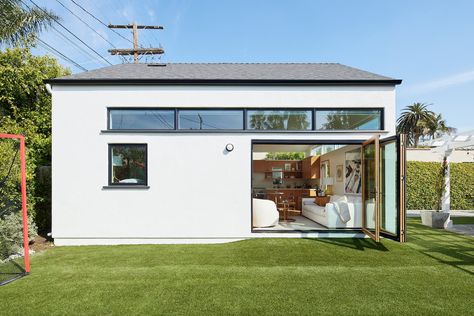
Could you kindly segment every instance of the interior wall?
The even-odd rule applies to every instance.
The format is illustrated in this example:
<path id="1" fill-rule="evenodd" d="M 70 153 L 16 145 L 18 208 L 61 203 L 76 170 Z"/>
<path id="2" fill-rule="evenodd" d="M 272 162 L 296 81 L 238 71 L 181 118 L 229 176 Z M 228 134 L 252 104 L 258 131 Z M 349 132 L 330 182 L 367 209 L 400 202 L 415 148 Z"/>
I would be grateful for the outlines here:
<path id="1" fill-rule="evenodd" d="M 324 161 L 329 160 L 330 170 L 330 174 L 329 172 L 330 177 L 334 178 L 334 184 L 332 187 L 332 191 L 333 195 L 345 195 L 344 185 L 345 165 L 345 153 L 361 147 L 360 145 L 348 145 L 341 148 L 330 152 L 326 154 L 322 155 L 320 159 L 321 163 Z M 338 182 L 336 178 L 336 173 L 337 165 L 343 165 L 343 174 L 342 181 Z"/>

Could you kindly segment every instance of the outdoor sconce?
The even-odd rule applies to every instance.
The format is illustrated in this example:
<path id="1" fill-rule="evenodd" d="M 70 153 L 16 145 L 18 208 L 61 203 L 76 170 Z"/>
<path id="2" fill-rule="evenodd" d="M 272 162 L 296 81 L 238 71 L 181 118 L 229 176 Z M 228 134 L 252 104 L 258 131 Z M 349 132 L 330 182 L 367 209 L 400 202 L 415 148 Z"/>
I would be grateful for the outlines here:
<path id="1" fill-rule="evenodd" d="M 232 152 L 234 149 L 234 145 L 230 143 L 228 143 L 225 148 L 227 152 Z"/>

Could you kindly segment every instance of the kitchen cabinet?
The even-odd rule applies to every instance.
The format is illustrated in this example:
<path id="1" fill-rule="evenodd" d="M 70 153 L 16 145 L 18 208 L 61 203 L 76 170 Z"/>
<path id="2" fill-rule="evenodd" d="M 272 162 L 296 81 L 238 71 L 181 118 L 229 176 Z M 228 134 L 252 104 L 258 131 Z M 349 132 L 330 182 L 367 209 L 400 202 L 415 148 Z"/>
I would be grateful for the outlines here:
<path id="1" fill-rule="evenodd" d="M 304 179 L 316 179 L 320 178 L 320 156 L 310 156 L 305 158 L 302 162 L 302 174 Z"/>
<path id="2" fill-rule="evenodd" d="M 265 160 L 253 160 L 253 172 L 266 172 L 267 170 L 267 161 Z"/>
<path id="3" fill-rule="evenodd" d="M 303 178 L 302 171 L 302 160 L 252 160 L 252 172 L 261 172 L 265 173 L 266 178 L 272 178 L 272 168 L 281 168 L 283 173 L 283 178 L 286 179 L 299 178 L 299 179 Z M 285 169 L 285 165 L 289 165 L 289 170 Z"/>

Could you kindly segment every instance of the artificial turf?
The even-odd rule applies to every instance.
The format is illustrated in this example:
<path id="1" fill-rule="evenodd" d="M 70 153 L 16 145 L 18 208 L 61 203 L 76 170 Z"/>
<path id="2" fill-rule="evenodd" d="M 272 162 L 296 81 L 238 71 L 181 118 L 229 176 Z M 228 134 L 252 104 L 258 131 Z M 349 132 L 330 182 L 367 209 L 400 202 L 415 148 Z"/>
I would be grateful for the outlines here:
<path id="1" fill-rule="evenodd" d="M 0 288 L 0 314 L 17 315 L 69 315 L 82 314 L 101 315 L 105 314 L 222 315 L 232 314 L 255 315 L 324 314 L 335 315 L 466 315 L 474 313 L 472 297 L 474 289 L 474 238 L 424 227 L 416 219 L 409 219 L 409 243 L 403 244 L 384 239 L 379 245 L 367 239 L 255 239 L 225 244 L 58 247 L 32 256 L 32 274 Z"/>
<path id="2" fill-rule="evenodd" d="M 451 217 L 453 224 L 457 225 L 462 224 L 473 224 L 474 226 L 474 216 L 470 216 L 472 217 Z"/>

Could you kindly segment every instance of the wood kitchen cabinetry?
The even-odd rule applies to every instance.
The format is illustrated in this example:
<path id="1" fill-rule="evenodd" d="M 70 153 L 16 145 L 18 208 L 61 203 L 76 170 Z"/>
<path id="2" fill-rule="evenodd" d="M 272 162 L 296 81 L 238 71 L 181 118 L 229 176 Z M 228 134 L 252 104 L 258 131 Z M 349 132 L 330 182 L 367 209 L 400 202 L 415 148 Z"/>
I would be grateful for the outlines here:
<path id="1" fill-rule="evenodd" d="M 320 156 L 309 156 L 302 161 L 302 170 L 303 178 L 306 179 L 318 179 L 320 176 Z"/>
<path id="2" fill-rule="evenodd" d="M 253 160 L 253 172 L 259 172 L 266 173 L 266 177 L 271 177 L 272 168 L 281 168 L 286 178 L 318 179 L 320 176 L 320 156 L 310 156 L 301 161 L 299 160 L 295 161 L 287 160 L 289 161 L 281 160 Z M 285 164 L 291 164 L 290 170 L 285 170 Z"/>
<path id="3" fill-rule="evenodd" d="M 267 166 L 268 161 L 264 160 L 253 160 L 253 172 L 264 172 L 268 171 L 268 166 Z"/>
<path id="4" fill-rule="evenodd" d="M 281 168 L 282 172 L 283 172 L 284 178 L 299 178 L 299 179 L 303 178 L 302 173 L 302 160 L 253 160 L 252 164 L 252 172 L 261 172 L 265 173 L 266 178 L 272 178 L 272 168 Z M 290 166 L 289 170 L 285 169 L 285 164 Z"/>

